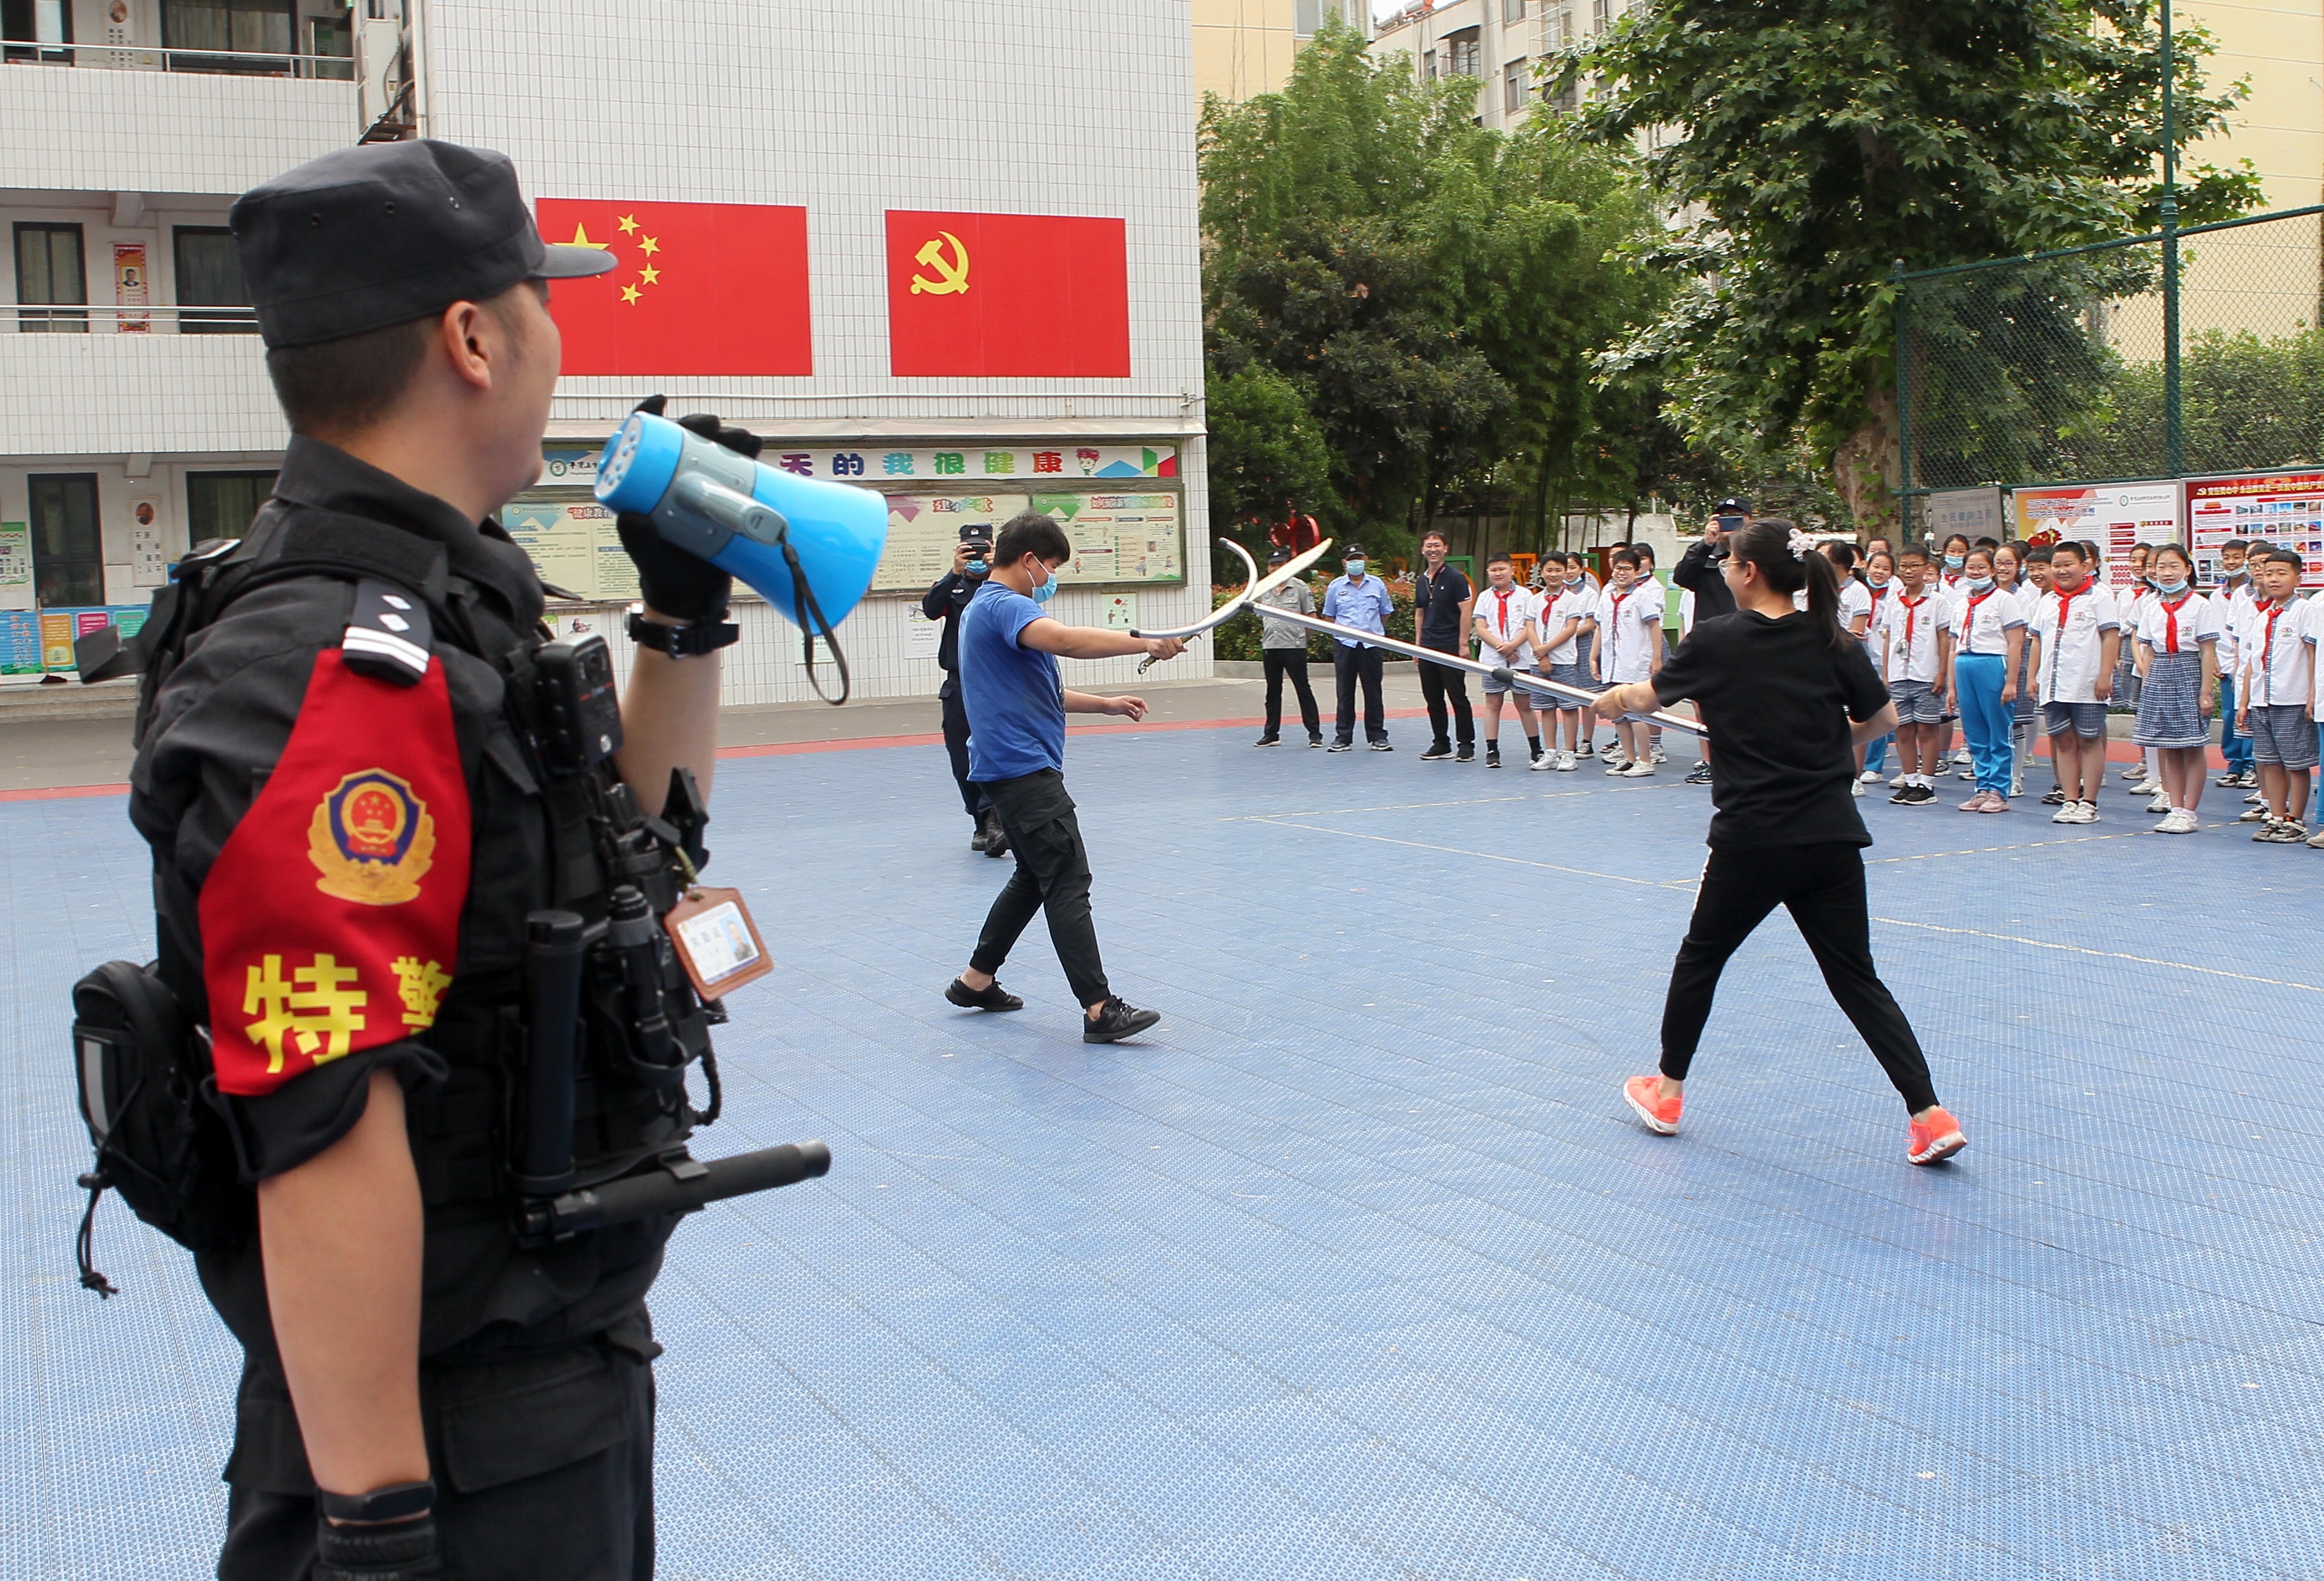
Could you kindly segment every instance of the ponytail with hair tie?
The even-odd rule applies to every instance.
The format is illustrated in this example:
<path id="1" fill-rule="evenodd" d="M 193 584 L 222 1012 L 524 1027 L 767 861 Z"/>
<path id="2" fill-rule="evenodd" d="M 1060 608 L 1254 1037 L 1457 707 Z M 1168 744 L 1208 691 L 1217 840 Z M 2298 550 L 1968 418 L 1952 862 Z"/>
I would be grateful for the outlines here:
<path id="1" fill-rule="evenodd" d="M 1814 538 L 1786 519 L 1763 518 L 1726 538 L 1729 554 L 1757 567 L 1764 584 L 1775 593 L 1789 595 L 1806 590 L 1806 614 L 1831 647 L 1843 649 L 1855 641 L 1840 620 L 1839 573 L 1830 558 L 1820 551 Z"/>

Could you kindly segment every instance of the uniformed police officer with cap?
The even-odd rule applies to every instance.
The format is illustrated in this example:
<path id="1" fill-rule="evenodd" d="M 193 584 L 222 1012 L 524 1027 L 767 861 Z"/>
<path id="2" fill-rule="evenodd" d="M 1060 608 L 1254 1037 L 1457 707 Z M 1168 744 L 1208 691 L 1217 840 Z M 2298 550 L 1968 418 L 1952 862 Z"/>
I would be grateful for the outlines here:
<path id="1" fill-rule="evenodd" d="M 652 1338 L 644 1304 L 674 1218 L 654 1218 L 532 1247 L 517 1239 L 502 1138 L 529 911 L 603 908 L 602 877 L 561 823 L 518 694 L 542 639 L 543 586 L 493 513 L 537 479 L 561 350 L 549 282 L 610 268 L 606 252 L 542 244 L 505 156 L 435 141 L 339 150 L 244 194 L 230 215 L 278 394 L 293 432 L 271 499 L 212 586 L 238 590 L 186 637 L 173 670 L 151 672 L 131 811 L 154 853 L 160 973 L 210 1036 L 217 1096 L 257 1210 L 247 1239 L 199 1255 L 204 1289 L 243 1347 L 222 1578 L 642 1578 L 652 1571 Z M 617 769 L 646 816 L 660 812 L 682 767 L 709 786 L 728 578 L 624 521 L 644 593 Z M 699 1117 L 666 1094 L 604 1092 L 584 1101 L 586 1136 L 647 1156 Z M 749 436 L 692 418 L 696 430 L 750 450 Z M 617 802 L 613 768 L 592 766 Z"/>

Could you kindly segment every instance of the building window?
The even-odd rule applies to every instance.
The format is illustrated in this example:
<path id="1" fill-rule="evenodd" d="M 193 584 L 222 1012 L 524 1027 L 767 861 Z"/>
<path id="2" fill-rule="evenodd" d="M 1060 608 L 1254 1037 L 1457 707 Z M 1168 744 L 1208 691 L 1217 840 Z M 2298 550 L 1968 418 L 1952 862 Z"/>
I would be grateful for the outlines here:
<path id="1" fill-rule="evenodd" d="M 173 252 L 180 332 L 185 334 L 256 334 L 258 328 L 251 305 L 251 299 L 231 232 L 224 227 L 180 226 L 173 232 Z M 197 308 L 220 308 L 228 311 L 205 313 L 188 310 Z"/>
<path id="2" fill-rule="evenodd" d="M 1503 22 L 1508 23 L 1522 22 L 1526 14 L 1526 0 L 1503 0 Z"/>
<path id="3" fill-rule="evenodd" d="M 14 227 L 17 301 L 34 304 L 86 304 L 88 300 L 81 225 L 75 224 L 18 223 Z M 21 332 L 88 333 L 88 322 L 86 311 L 23 310 L 17 314 Z"/>
<path id="4" fill-rule="evenodd" d="M 1448 49 L 1447 70 L 1450 75 L 1474 78 L 1481 76 L 1481 48 L 1478 29 L 1471 28 L 1448 36 L 1445 41 Z"/>
<path id="5" fill-rule="evenodd" d="M 1294 32 L 1299 36 L 1311 36 L 1319 31 L 1322 23 L 1327 20 L 1338 20 L 1342 14 L 1340 0 L 1294 0 Z"/>
<path id="6" fill-rule="evenodd" d="M 1574 13 L 1571 4 L 1564 4 L 1558 6 L 1549 18 L 1549 40 L 1554 47 L 1563 49 L 1571 47 L 1574 41 Z"/>
<path id="7" fill-rule="evenodd" d="M 36 600 L 49 608 L 100 605 L 105 602 L 96 473 L 67 473 L 28 476 L 32 540 Z"/>
<path id="8" fill-rule="evenodd" d="M 1616 13 L 1613 0 L 1592 0 L 1593 32 L 1603 33 L 1609 28 Z"/>
<path id="9" fill-rule="evenodd" d="M 1434 82 L 1438 78 L 1438 60 L 1437 51 L 1431 50 L 1424 52 L 1422 65 L 1422 74 L 1424 82 Z"/>
<path id="10" fill-rule="evenodd" d="M 1551 109 L 1559 114 L 1572 113 L 1579 107 L 1579 90 L 1577 83 L 1569 81 L 1556 90 L 1548 99 Z"/>
<path id="11" fill-rule="evenodd" d="M 212 58 L 173 59 L 169 64 L 173 70 L 199 70 L 286 75 L 292 68 L 288 57 L 296 50 L 295 0 L 161 0 L 162 41 L 166 47 L 211 52 Z M 228 54 L 245 57 L 240 60 L 214 58 Z"/>
<path id="12" fill-rule="evenodd" d="M 1524 108 L 1527 94 L 1528 63 L 1521 59 L 1507 63 L 1504 69 L 1504 112 L 1513 114 Z"/>
<path id="13" fill-rule="evenodd" d="M 186 476 L 189 545 L 197 545 L 211 539 L 241 538 L 246 534 L 259 508 L 270 497 L 277 474 L 272 471 L 189 472 Z"/>
<path id="14" fill-rule="evenodd" d="M 69 50 L 40 47 L 66 45 L 73 42 L 72 7 L 69 0 L 0 0 L 0 39 L 5 39 L 5 56 L 9 60 L 44 60 L 69 64 L 72 59 Z"/>

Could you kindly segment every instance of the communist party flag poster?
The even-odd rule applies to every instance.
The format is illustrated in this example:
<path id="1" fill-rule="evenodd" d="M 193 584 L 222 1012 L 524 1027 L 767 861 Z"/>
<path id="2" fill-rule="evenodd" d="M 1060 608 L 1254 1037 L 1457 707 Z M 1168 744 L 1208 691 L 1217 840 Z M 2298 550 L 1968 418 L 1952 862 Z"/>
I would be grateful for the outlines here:
<path id="1" fill-rule="evenodd" d="M 891 375 L 898 376 L 1128 378 L 1130 371 L 1125 224 L 1120 218 L 887 211 L 886 226 Z"/>
<path id="2" fill-rule="evenodd" d="M 813 372 L 806 210 L 800 207 L 544 198 L 537 205 L 539 227 L 544 242 L 606 249 L 619 260 L 616 269 L 595 278 L 553 281 L 549 308 L 563 335 L 563 374 L 640 377 L 807 375 Z"/>

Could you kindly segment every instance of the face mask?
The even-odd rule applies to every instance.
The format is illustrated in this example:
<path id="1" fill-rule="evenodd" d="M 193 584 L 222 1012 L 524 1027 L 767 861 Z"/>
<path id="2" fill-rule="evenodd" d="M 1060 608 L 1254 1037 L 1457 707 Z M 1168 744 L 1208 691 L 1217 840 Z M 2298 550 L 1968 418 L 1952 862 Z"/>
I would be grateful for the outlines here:
<path id="1" fill-rule="evenodd" d="M 964 568 L 964 574 L 972 577 L 980 578 L 986 576 L 990 569 L 988 563 L 982 559 L 972 559 Z"/>
<path id="2" fill-rule="evenodd" d="M 2186 591 L 2189 585 L 2187 580 L 2181 579 L 2174 582 L 2156 582 L 2155 585 L 2159 593 L 2167 597 L 2174 598 Z"/>
<path id="3" fill-rule="evenodd" d="M 1947 569 L 1958 571 L 1965 565 L 1965 555 L 1946 554 L 1943 557 L 1943 562 Z"/>
<path id="4" fill-rule="evenodd" d="M 1343 562 L 1343 569 L 1350 576 L 1360 576 L 1366 569 L 1366 561 L 1361 558 L 1350 558 Z"/>
<path id="5" fill-rule="evenodd" d="M 1045 604 L 1054 597 L 1057 589 L 1056 575 L 1052 571 L 1046 581 L 1033 587 L 1030 595 L 1037 604 Z"/>
<path id="6" fill-rule="evenodd" d="M 1966 579 L 1967 584 L 1972 591 L 1982 593 L 1991 590 L 1994 585 L 1993 578 L 1988 577 L 1970 577 Z"/>

